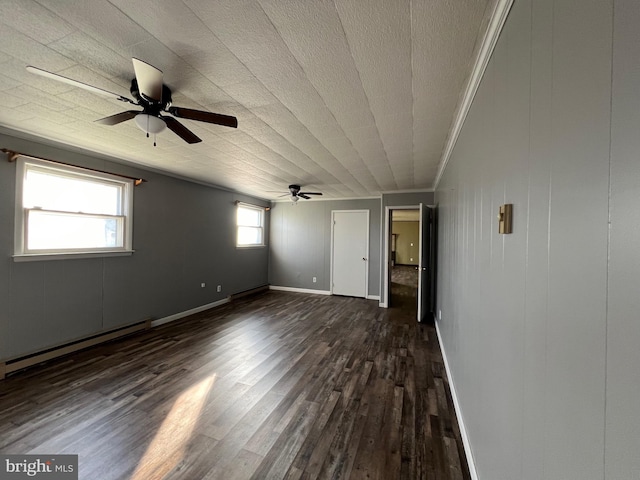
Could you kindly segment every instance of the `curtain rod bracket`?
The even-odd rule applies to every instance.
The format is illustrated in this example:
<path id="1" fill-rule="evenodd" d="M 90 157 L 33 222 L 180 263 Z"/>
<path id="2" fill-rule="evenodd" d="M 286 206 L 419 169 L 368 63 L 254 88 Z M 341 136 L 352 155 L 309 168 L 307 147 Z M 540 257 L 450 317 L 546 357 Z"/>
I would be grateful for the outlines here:
<path id="1" fill-rule="evenodd" d="M 7 160 L 11 163 L 17 161 L 17 159 L 20 154 L 14 151 L 6 149 L 4 149 L 4 148 L 0 150 L 1 151 L 6 154 L 7 154 Z"/>

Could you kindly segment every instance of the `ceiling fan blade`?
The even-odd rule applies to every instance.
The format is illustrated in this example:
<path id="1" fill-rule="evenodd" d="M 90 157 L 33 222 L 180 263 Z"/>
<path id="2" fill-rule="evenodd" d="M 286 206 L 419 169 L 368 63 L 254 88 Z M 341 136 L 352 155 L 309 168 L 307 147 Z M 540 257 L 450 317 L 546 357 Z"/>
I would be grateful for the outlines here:
<path id="1" fill-rule="evenodd" d="M 122 112 L 114 115 L 95 120 L 95 122 L 100 124 L 112 126 L 134 118 L 138 114 L 142 112 L 130 110 L 128 111 Z"/>
<path id="2" fill-rule="evenodd" d="M 203 111 L 172 106 L 167 111 L 178 118 L 182 118 L 220 125 L 237 128 L 238 124 L 236 117 L 214 113 Z"/>
<path id="3" fill-rule="evenodd" d="M 127 103 L 136 104 L 134 101 L 126 97 L 78 81 L 32 66 L 27 66 L 26 70 L 32 73 L 73 86 L 87 90 L 95 94 L 112 97 L 120 101 L 127 102 Z"/>
<path id="4" fill-rule="evenodd" d="M 179 136 L 185 141 L 190 144 L 198 143 L 202 141 L 202 140 L 173 117 L 160 117 L 167 125 L 167 127 Z"/>
<path id="5" fill-rule="evenodd" d="M 309 199 L 311 198 L 304 193 L 298 193 L 298 195 L 297 196 L 305 199 Z"/>
<path id="6" fill-rule="evenodd" d="M 299 195 L 323 195 L 322 193 L 318 192 L 299 192 Z"/>
<path id="7" fill-rule="evenodd" d="M 148 100 L 151 101 L 160 103 L 162 100 L 163 74 L 160 70 L 145 62 L 135 58 L 132 58 L 136 78 L 140 94 Z"/>

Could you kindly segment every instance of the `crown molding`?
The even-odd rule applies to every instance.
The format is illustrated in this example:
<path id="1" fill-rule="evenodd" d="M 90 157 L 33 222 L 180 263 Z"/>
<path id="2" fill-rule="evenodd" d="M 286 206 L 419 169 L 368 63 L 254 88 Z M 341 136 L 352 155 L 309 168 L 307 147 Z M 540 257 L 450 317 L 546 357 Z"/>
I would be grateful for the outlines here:
<path id="1" fill-rule="evenodd" d="M 433 189 L 436 190 L 450 158 L 469 111 L 474 98 L 491 57 L 514 0 L 498 0 L 495 6 L 485 34 L 483 39 L 461 102 L 456 112 L 452 126 L 443 153 L 434 183 Z"/>

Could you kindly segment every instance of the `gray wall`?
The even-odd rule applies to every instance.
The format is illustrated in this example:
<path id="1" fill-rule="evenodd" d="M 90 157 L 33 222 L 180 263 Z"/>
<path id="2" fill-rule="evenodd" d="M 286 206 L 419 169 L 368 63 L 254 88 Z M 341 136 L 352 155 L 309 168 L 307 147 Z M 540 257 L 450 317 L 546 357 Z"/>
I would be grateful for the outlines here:
<path id="1" fill-rule="evenodd" d="M 133 244 L 135 251 L 133 256 L 15 263 L 12 258 L 13 243 L 15 188 L 15 164 L 0 159 L 0 338 L 0 358 L 14 357 L 115 327 L 143 320 L 161 318 L 221 300 L 230 294 L 268 284 L 268 248 L 235 249 L 235 200 L 242 200 L 267 206 L 267 202 L 120 164 L 106 161 L 92 156 L 0 134 L 0 146 L 29 154 L 126 175 L 141 176 L 149 181 L 134 189 L 134 209 Z M 222 285 L 222 293 L 216 293 L 216 285 Z"/>
<path id="2" fill-rule="evenodd" d="M 380 199 L 364 199 L 360 200 L 310 201 L 301 200 L 295 205 L 289 202 L 273 202 L 271 211 L 269 281 L 271 285 L 330 291 L 331 210 L 369 210 L 370 233 L 369 256 L 369 295 L 375 296 L 379 295 L 380 289 L 379 277 L 380 273 L 381 204 Z M 317 283 L 311 282 L 315 275 Z"/>
<path id="3" fill-rule="evenodd" d="M 435 196 L 434 192 L 408 192 L 406 193 L 386 193 L 382 195 L 382 201 L 383 209 L 388 206 L 408 206 L 417 205 L 420 203 L 427 205 L 433 205 Z"/>
<path id="4" fill-rule="evenodd" d="M 383 215 L 385 206 L 403 206 L 423 204 L 431 206 L 434 202 L 434 192 L 384 193 L 381 199 L 331 200 L 300 201 L 294 205 L 289 202 L 274 202 L 271 212 L 269 279 L 270 285 L 330 291 L 331 210 L 365 209 L 370 211 L 370 232 L 369 296 L 380 296 L 383 274 L 381 267 L 381 259 L 384 222 Z M 315 275 L 317 283 L 311 282 Z"/>
<path id="5" fill-rule="evenodd" d="M 635 0 L 516 0 L 436 194 L 439 213 L 438 324 L 480 479 L 631 479 L 640 472 L 640 348 L 639 298 L 640 272 L 640 139 L 640 36 L 640 3 Z M 514 229 L 512 235 L 498 235 L 496 215 L 502 203 L 514 203 Z"/>
<path id="6" fill-rule="evenodd" d="M 614 2 L 613 67 L 611 137 L 610 226 L 607 310 L 606 379 L 606 416 L 605 471 L 607 479 L 632 478 L 640 472 L 640 395 L 640 297 L 638 290 L 640 283 L 640 82 L 638 63 L 640 56 L 640 3 L 636 0 L 626 0 Z"/>

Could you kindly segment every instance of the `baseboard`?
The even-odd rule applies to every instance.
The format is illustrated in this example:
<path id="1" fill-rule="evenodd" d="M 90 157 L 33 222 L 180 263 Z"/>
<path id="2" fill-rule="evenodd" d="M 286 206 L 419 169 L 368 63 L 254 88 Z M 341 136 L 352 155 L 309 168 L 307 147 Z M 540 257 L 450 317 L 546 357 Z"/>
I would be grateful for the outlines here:
<path id="1" fill-rule="evenodd" d="M 118 338 L 151 328 L 151 321 L 147 320 L 142 322 L 93 335 L 85 338 L 52 347 L 39 352 L 7 360 L 0 362 L 0 380 L 5 378 L 7 374 L 72 353 Z"/>
<path id="2" fill-rule="evenodd" d="M 450 389 L 454 405 L 456 415 L 460 429 L 461 435 L 469 469 L 472 480 L 478 480 L 478 477 L 473 456 L 471 447 L 466 428 L 464 424 L 464 419 L 456 391 L 453 377 L 451 372 L 439 329 L 437 320 L 435 323 L 436 331 L 441 351 L 446 372 L 449 382 Z"/>
<path id="3" fill-rule="evenodd" d="M 323 295 L 331 295 L 330 291 L 310 289 L 299 288 L 293 287 L 278 286 L 270 285 L 269 289 L 273 290 L 290 292 L 305 293 Z"/>
<path id="4" fill-rule="evenodd" d="M 229 299 L 230 301 L 234 301 L 242 298 L 260 293 L 261 293 L 268 290 L 270 286 L 266 285 L 265 285 L 258 287 L 230 295 Z"/>
<path id="5" fill-rule="evenodd" d="M 221 300 L 207 304 L 182 312 L 158 319 L 152 321 L 150 326 L 155 327 L 195 314 L 230 302 L 230 298 L 227 297 Z"/>
<path id="6" fill-rule="evenodd" d="M 293 287 L 278 286 L 270 285 L 268 289 L 279 291 L 283 291 L 301 293 L 305 293 L 323 295 L 331 295 L 331 291 L 308 289 Z M 380 295 L 367 295 L 365 299 L 372 300 L 380 300 Z"/>

